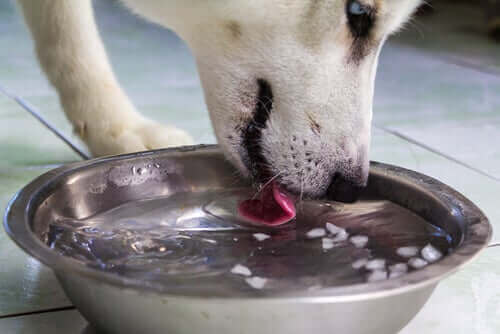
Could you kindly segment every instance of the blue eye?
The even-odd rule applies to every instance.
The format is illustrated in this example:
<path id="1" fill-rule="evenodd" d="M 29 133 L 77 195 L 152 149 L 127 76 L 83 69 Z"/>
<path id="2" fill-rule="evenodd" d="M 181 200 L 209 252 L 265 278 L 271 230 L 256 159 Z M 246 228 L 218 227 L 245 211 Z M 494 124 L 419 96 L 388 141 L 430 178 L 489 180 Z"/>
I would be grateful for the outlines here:
<path id="1" fill-rule="evenodd" d="M 346 13 L 348 21 L 348 24 L 353 36 L 358 39 L 360 38 L 367 37 L 372 29 L 376 18 L 376 9 L 368 5 L 364 4 L 358 0 L 349 0 L 346 4 Z"/>
<path id="2" fill-rule="evenodd" d="M 368 12 L 367 8 L 357 1 L 352 1 L 348 7 L 348 13 L 351 15 L 359 16 L 368 14 Z"/>

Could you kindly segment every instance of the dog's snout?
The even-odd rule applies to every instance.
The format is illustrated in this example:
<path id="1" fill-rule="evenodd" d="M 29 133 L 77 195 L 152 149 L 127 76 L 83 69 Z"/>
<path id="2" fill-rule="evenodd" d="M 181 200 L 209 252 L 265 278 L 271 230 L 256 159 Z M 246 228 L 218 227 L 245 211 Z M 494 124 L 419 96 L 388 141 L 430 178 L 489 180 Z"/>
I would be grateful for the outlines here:
<path id="1" fill-rule="evenodd" d="M 332 200 L 345 203 L 352 203 L 356 201 L 359 197 L 366 185 L 360 185 L 359 180 L 352 180 L 344 176 L 339 173 L 336 173 L 333 178 L 332 182 L 328 188 L 327 193 L 327 197 Z"/>

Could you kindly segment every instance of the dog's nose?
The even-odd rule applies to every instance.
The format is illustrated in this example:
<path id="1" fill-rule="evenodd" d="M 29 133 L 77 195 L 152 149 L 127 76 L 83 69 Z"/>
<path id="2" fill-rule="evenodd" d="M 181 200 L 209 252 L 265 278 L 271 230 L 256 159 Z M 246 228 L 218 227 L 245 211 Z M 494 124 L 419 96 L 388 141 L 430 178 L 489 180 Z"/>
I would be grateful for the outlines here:
<path id="1" fill-rule="evenodd" d="M 352 203 L 356 201 L 359 197 L 361 193 L 365 186 L 362 186 L 355 182 L 346 178 L 340 174 L 336 173 L 334 177 L 332 182 L 329 187 L 327 193 L 327 197 L 332 200 L 345 203 Z"/>

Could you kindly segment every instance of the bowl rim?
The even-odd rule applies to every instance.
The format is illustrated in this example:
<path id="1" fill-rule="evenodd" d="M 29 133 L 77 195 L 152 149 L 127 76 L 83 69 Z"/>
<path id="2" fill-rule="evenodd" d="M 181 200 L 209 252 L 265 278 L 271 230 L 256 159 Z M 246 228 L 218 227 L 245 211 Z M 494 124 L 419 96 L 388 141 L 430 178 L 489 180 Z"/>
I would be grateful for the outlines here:
<path id="1" fill-rule="evenodd" d="M 218 299 L 220 303 L 229 300 L 251 300 L 282 301 L 292 298 L 299 302 L 327 303 L 334 302 L 347 302 L 380 298 L 407 293 L 437 284 L 441 280 L 450 275 L 475 258 L 488 244 L 492 236 L 492 226 L 481 210 L 469 200 L 455 190 L 435 179 L 411 170 L 379 162 L 371 162 L 370 174 L 378 174 L 387 177 L 404 177 L 406 182 L 425 191 L 430 195 L 450 205 L 453 210 L 460 210 L 466 220 L 467 227 L 461 244 L 449 255 L 437 262 L 424 268 L 390 280 L 311 290 L 284 292 L 257 293 L 253 296 L 243 296 L 226 297 L 203 295 L 195 296 L 173 291 L 163 285 L 150 283 L 99 270 L 85 265 L 78 261 L 59 254 L 49 248 L 32 233 L 30 226 L 30 213 L 38 207 L 34 205 L 42 195 L 44 190 L 59 179 L 77 171 L 106 163 L 138 158 L 151 158 L 159 155 L 164 156 L 172 154 L 198 152 L 220 154 L 220 150 L 217 145 L 195 145 L 104 157 L 65 165 L 42 174 L 14 195 L 8 205 L 4 215 L 4 228 L 11 239 L 28 254 L 54 270 L 58 277 L 64 274 L 77 274 L 93 280 L 97 283 L 105 283 L 123 289 L 180 298 Z M 450 212 L 452 216 L 457 212 Z"/>

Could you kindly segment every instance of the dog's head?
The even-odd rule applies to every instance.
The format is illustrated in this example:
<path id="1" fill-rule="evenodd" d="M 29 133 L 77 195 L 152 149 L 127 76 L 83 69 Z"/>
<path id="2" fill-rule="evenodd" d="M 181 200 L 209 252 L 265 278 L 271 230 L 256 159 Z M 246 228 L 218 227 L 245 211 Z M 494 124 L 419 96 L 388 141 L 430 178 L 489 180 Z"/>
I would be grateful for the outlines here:
<path id="1" fill-rule="evenodd" d="M 415 9 L 420 0 L 261 0 L 247 1 L 225 0 L 209 2 L 194 0 L 190 2 L 189 14 L 178 16 L 184 19 L 175 27 L 191 46 L 196 57 L 208 107 L 218 140 L 227 157 L 244 174 L 262 183 L 273 177 L 290 191 L 310 197 L 321 196 L 328 191 L 341 192 L 349 188 L 363 187 L 367 182 L 374 82 L 379 52 L 388 35 L 397 30 Z"/>

